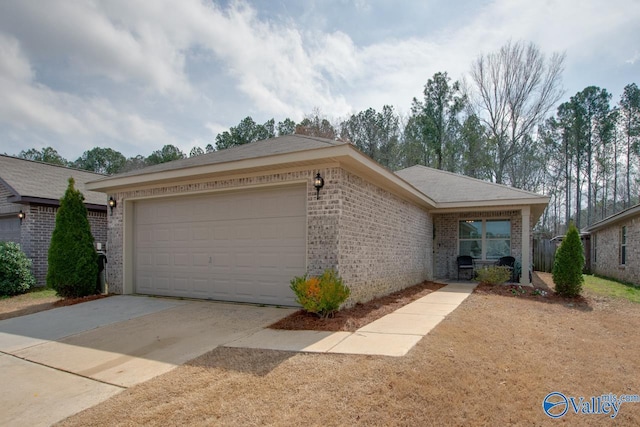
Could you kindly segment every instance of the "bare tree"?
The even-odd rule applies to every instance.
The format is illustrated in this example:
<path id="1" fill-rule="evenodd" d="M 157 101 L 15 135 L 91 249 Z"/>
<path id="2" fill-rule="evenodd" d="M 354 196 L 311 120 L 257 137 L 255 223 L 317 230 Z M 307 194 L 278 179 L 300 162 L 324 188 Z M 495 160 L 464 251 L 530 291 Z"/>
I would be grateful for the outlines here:
<path id="1" fill-rule="evenodd" d="M 535 44 L 519 42 L 515 43 L 509 42 L 497 52 L 479 56 L 472 65 L 471 76 L 477 91 L 476 107 L 479 115 L 487 126 L 490 140 L 494 147 L 494 178 L 497 183 L 506 183 L 514 180 L 508 176 L 509 164 L 522 153 L 529 152 L 528 147 L 534 140 L 524 136 L 531 136 L 550 110 L 560 99 L 563 94 L 561 86 L 561 74 L 563 70 L 564 54 L 554 53 L 548 61 Z"/>

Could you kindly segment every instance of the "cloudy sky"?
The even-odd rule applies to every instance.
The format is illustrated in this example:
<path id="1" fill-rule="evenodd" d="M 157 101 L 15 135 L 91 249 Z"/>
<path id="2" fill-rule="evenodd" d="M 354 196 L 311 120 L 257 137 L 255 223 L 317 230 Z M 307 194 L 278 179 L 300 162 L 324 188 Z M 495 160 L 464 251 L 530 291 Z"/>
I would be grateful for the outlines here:
<path id="1" fill-rule="evenodd" d="M 69 161 L 95 146 L 110 147 L 128 156 L 147 155 L 167 144 L 175 144 L 185 151 L 214 142 L 215 136 L 249 115 L 261 123 L 273 117 L 277 122 L 287 117 L 298 121 L 316 108 L 329 117 L 342 118 L 369 107 L 380 109 L 386 103 L 407 114 L 413 96 L 420 96 L 425 82 L 438 71 L 447 71 L 453 79 L 464 79 L 477 55 L 497 50 L 509 40 L 535 42 L 548 57 L 554 52 L 566 52 L 563 80 L 567 98 L 591 84 L 608 89 L 617 101 L 626 83 L 640 83 L 640 0 L 493 0 L 370 1 L 366 0 L 273 0 L 235 1 L 188 0 L 4 0 L 0 2 L 0 153 L 15 154 L 25 149 L 52 146 Z"/>

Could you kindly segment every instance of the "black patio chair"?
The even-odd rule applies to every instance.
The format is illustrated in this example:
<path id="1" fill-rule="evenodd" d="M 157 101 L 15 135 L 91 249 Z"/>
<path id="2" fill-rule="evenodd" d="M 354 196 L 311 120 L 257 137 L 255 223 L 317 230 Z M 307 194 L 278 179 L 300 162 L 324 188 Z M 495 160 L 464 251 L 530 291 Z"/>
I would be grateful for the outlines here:
<path id="1" fill-rule="evenodd" d="M 511 256 L 504 256 L 499 259 L 496 265 L 498 266 L 507 267 L 509 268 L 511 273 L 510 280 L 512 282 L 516 281 L 515 280 L 514 276 L 515 258 Z"/>
<path id="2" fill-rule="evenodd" d="M 458 276 L 458 281 L 460 278 L 460 271 L 463 270 L 471 271 L 471 279 L 473 276 L 473 258 L 470 256 L 458 256 L 457 258 Z"/>

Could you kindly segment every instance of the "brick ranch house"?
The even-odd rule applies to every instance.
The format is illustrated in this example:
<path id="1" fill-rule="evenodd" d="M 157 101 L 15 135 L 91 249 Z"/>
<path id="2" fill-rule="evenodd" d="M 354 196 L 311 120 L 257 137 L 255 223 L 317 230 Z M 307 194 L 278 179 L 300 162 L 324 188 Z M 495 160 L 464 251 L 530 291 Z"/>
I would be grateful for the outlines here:
<path id="1" fill-rule="evenodd" d="M 523 272 L 528 270 L 531 260 L 531 231 L 549 201 L 547 197 L 454 174 L 417 166 L 393 173 L 360 152 L 352 144 L 292 134 L 105 178 L 88 184 L 88 189 L 105 192 L 118 203 L 108 219 L 109 264 L 106 274 L 110 292 L 149 294 L 294 306 L 294 297 L 288 286 L 292 277 L 306 273 L 319 274 L 326 268 L 336 268 L 352 291 L 348 304 L 371 299 L 428 279 L 457 277 L 456 257 L 460 252 L 485 260 L 508 254 L 522 260 Z M 314 182 L 319 175 L 323 186 L 316 189 Z M 526 273 L 521 280 L 529 282 Z"/>
<path id="2" fill-rule="evenodd" d="M 591 249 L 590 253 L 591 263 L 591 271 L 595 274 L 612 278 L 640 286 L 640 203 L 591 225 L 587 230 L 591 235 Z"/>
<path id="3" fill-rule="evenodd" d="M 33 262 L 33 272 L 39 286 L 45 285 L 48 266 L 48 251 L 53 230 L 55 226 L 55 218 L 60 200 L 66 191 L 69 177 L 74 177 L 76 188 L 83 193 L 93 236 L 97 243 L 105 244 L 107 235 L 107 215 L 106 196 L 102 193 L 87 190 L 85 182 L 103 178 L 103 175 L 4 155 L 0 155 L 0 241 L 12 241 L 20 244 L 22 249 Z M 21 220 L 18 213 L 24 216 Z"/>

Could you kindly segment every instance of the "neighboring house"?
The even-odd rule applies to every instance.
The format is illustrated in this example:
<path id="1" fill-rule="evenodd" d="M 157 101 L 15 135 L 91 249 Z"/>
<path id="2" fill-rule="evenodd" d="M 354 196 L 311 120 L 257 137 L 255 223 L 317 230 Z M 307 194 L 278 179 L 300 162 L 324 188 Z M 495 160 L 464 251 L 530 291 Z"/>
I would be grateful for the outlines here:
<path id="1" fill-rule="evenodd" d="M 487 261 L 509 254 L 521 259 L 524 272 L 529 268 L 531 257 L 531 231 L 549 201 L 547 197 L 454 174 L 418 166 L 392 173 L 347 143 L 292 134 L 105 178 L 88 184 L 88 189 L 105 192 L 118 202 L 108 220 L 108 280 L 110 292 L 150 294 L 284 305 L 296 304 L 288 282 L 296 275 L 321 273 L 326 268 L 336 268 L 351 290 L 350 304 L 383 295 L 429 279 L 457 277 L 456 256 L 469 253 Z M 314 186 L 317 177 L 323 178 L 319 189 Z M 523 284 L 529 281 L 528 275 L 522 275 Z"/>
<path id="2" fill-rule="evenodd" d="M 4 155 L 0 155 L 0 241 L 11 241 L 19 243 L 26 254 L 33 262 L 33 270 L 38 285 L 44 285 L 46 281 L 48 250 L 55 223 L 55 218 L 60 200 L 66 191 L 69 177 L 74 177 L 76 188 L 83 193 L 94 238 L 97 243 L 106 244 L 107 215 L 106 196 L 100 192 L 88 191 L 85 187 L 85 182 L 105 177 L 103 175 Z M 23 219 L 19 219 L 19 214 L 23 214 Z"/>
<path id="3" fill-rule="evenodd" d="M 590 255 L 592 273 L 635 284 L 640 286 L 640 203 L 593 224 L 586 230 L 591 233 L 591 250 Z"/>

